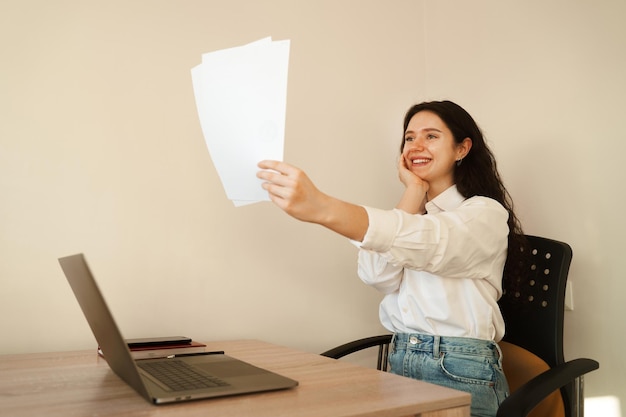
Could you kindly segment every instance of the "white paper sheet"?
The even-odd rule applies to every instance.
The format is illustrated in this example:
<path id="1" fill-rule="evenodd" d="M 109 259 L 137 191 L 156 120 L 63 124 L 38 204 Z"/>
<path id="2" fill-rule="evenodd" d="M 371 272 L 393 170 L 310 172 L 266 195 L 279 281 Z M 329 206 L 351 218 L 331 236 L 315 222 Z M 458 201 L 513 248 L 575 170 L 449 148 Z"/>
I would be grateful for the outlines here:
<path id="1" fill-rule="evenodd" d="M 246 45 L 203 54 L 202 63 L 191 70 L 194 92 L 200 121 L 206 144 L 227 196 L 237 206 L 268 200 L 267 192 L 260 187 L 261 181 L 255 176 L 258 170 L 257 163 L 264 159 L 283 160 L 287 82 L 290 40 L 273 41 L 269 37 Z"/>

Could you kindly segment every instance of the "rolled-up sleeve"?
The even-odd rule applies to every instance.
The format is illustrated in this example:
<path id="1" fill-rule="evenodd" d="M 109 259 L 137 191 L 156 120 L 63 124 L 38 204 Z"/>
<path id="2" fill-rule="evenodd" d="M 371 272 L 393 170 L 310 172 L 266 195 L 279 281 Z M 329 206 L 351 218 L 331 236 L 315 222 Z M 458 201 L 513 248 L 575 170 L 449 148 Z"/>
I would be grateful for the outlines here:
<path id="1" fill-rule="evenodd" d="M 360 246 L 364 248 L 378 252 L 387 252 L 392 246 L 401 225 L 401 216 L 400 211 L 396 209 L 392 210 L 384 210 L 364 206 L 369 218 L 369 227 Z"/>
<path id="2" fill-rule="evenodd" d="M 364 283 L 373 287 L 384 294 L 389 294 L 398 290 L 402 280 L 404 268 L 400 265 L 389 263 L 386 258 L 377 252 L 361 249 L 358 256 L 358 267 L 357 272 L 359 277 Z"/>
<path id="3" fill-rule="evenodd" d="M 360 245 L 361 249 L 378 253 L 389 263 L 403 267 L 437 274 L 444 270 L 447 277 L 478 278 L 487 276 L 492 272 L 489 258 L 500 258 L 502 253 L 494 252 L 494 248 L 506 248 L 508 232 L 508 212 L 497 202 L 488 198 L 476 197 L 463 202 L 455 211 L 432 214 L 418 215 L 410 214 L 397 209 L 387 210 L 365 207 L 369 217 L 369 228 Z"/>

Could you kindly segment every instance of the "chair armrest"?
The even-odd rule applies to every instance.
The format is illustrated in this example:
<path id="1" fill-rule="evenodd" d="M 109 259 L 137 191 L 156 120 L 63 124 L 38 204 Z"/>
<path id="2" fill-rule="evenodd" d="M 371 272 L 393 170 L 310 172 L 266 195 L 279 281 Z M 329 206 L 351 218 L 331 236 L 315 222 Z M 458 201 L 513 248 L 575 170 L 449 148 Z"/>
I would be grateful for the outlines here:
<path id="1" fill-rule="evenodd" d="M 530 411 L 554 391 L 573 381 L 577 378 L 589 372 L 599 368 L 599 363 L 593 359 L 579 358 L 563 363 L 540 374 L 520 387 L 506 399 L 502 403 L 499 408 L 497 413 L 497 417 L 522 417 L 527 416 Z"/>
<path id="2" fill-rule="evenodd" d="M 393 335 L 380 335 L 356 340 L 339 346 L 322 353 L 321 355 L 329 358 L 338 359 L 342 357 L 361 350 L 364 349 L 376 346 L 382 346 L 390 343 Z"/>

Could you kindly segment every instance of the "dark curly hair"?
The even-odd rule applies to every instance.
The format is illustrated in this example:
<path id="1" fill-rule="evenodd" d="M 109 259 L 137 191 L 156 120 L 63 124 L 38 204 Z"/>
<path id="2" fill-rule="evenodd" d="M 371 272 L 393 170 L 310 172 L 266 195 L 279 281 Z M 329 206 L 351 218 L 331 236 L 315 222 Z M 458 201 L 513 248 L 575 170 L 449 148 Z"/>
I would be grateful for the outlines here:
<path id="1" fill-rule="evenodd" d="M 459 105 L 451 101 L 431 101 L 414 105 L 407 112 L 404 119 L 404 127 L 400 152 L 404 145 L 404 134 L 412 117 L 422 111 L 428 111 L 437 115 L 452 132 L 455 142 L 459 144 L 466 138 L 471 138 L 472 146 L 460 165 L 455 166 L 454 180 L 460 194 L 467 198 L 475 196 L 482 196 L 491 198 L 499 202 L 509 212 L 508 223 L 509 230 L 507 259 L 504 271 L 504 279 L 509 281 L 509 284 L 516 282 L 521 273 L 527 251 L 527 243 L 519 220 L 514 211 L 512 198 L 506 189 L 497 169 L 495 157 L 485 142 L 482 132 L 470 114 Z"/>

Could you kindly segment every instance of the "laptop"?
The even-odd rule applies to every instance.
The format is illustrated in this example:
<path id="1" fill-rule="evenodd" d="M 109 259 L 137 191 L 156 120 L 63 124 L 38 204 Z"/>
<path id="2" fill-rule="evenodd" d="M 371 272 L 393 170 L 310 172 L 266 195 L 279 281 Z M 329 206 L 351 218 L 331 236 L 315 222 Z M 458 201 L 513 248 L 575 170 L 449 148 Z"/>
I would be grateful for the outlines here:
<path id="1" fill-rule="evenodd" d="M 292 388 L 298 385 L 297 381 L 277 374 L 228 356 L 222 352 L 209 352 L 180 355 L 172 357 L 136 360 L 132 358 L 130 351 L 99 289 L 83 254 L 77 254 L 58 259 L 60 264 L 93 333 L 109 366 L 116 374 L 149 402 L 155 404 L 160 404 L 277 390 Z"/>

